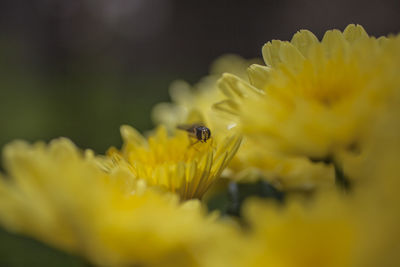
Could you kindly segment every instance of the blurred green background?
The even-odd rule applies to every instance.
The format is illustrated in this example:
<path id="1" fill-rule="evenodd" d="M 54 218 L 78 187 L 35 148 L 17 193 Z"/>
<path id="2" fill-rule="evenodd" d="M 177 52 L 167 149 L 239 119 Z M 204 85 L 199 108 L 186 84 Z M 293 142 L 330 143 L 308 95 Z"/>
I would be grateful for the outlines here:
<path id="1" fill-rule="evenodd" d="M 80 147 L 93 149 L 101 154 L 111 145 L 120 146 L 119 125 L 130 124 L 142 131 L 152 128 L 150 112 L 153 105 L 162 101 L 168 101 L 168 86 L 174 79 L 184 79 L 193 83 L 208 73 L 209 64 L 217 57 L 226 53 L 235 53 L 248 58 L 261 57 L 261 46 L 270 39 L 289 40 L 296 31 L 303 28 L 311 30 L 320 38 L 325 30 L 334 28 L 343 29 L 348 23 L 358 23 L 363 25 L 369 33 L 376 36 L 400 31 L 400 0 L 340 0 L 336 1 L 320 0 L 225 1 L 131 0 L 79 0 L 73 1 L 51 0 L 0 0 L 0 147 L 13 139 L 38 140 L 48 140 L 61 136 L 69 137 Z M 62 266 L 83 266 L 88 264 L 78 258 L 72 258 L 35 241 L 0 231 L 0 266 Z"/>

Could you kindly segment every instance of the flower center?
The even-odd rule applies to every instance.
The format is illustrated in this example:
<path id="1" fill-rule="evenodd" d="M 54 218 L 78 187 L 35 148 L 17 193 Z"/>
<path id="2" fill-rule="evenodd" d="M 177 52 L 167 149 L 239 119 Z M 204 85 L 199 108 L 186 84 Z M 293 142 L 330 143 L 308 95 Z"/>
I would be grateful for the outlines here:
<path id="1" fill-rule="evenodd" d="M 177 131 L 173 137 L 168 137 L 166 131 L 159 131 L 156 136 L 149 137 L 148 146 L 143 146 L 135 148 L 135 150 L 130 152 L 128 156 L 128 161 L 131 163 L 139 162 L 142 164 L 149 166 L 154 166 L 182 162 L 186 163 L 194 160 L 198 160 L 204 153 L 204 152 L 209 150 L 212 142 L 202 143 L 198 142 L 195 138 L 191 137 L 184 131 Z"/>

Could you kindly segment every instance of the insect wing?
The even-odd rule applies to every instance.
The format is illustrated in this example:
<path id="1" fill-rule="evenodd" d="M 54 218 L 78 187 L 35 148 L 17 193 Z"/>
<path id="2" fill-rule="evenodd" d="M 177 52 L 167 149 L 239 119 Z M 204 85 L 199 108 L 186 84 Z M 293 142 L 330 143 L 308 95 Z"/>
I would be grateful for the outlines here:
<path id="1" fill-rule="evenodd" d="M 189 113 L 187 117 L 185 122 L 186 124 L 195 125 L 204 125 L 205 120 L 202 114 L 199 110 L 195 109 L 192 109 Z"/>
<path id="2" fill-rule="evenodd" d="M 194 128 L 195 129 L 197 125 L 195 124 L 179 124 L 181 125 L 177 125 L 177 129 L 178 129 L 190 132 L 194 132 Z"/>

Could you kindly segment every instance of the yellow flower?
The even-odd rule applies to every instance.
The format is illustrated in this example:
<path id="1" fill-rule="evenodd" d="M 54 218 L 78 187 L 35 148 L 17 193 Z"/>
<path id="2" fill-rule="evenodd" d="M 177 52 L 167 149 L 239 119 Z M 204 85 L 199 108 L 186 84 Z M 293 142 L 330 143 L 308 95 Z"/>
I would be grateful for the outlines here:
<path id="1" fill-rule="evenodd" d="M 398 254 L 400 235 L 399 225 L 400 221 L 400 196 L 398 192 L 400 185 L 399 173 L 400 159 L 400 121 L 398 117 L 400 98 L 397 98 L 392 108 L 386 111 L 381 120 L 371 130 L 369 147 L 365 157 L 359 162 L 357 174 L 361 176 L 350 195 L 343 195 L 336 192 L 323 192 L 304 203 L 297 200 L 289 199 L 283 207 L 264 202 L 252 200 L 246 203 L 244 210 L 250 229 L 247 245 L 235 262 L 240 266 L 265 266 L 266 261 L 272 266 L 282 267 L 321 266 L 336 266 L 340 267 L 349 266 L 399 266 L 400 258 Z"/>
<path id="2" fill-rule="evenodd" d="M 335 175 L 333 166 L 322 162 L 312 162 L 309 158 L 302 156 L 293 156 L 280 153 L 273 148 L 265 145 L 260 145 L 260 142 L 255 139 L 249 138 L 246 135 L 239 150 L 229 167 L 234 174 L 230 177 L 236 180 L 250 182 L 262 178 L 270 182 L 279 189 L 286 190 L 312 190 L 316 188 L 329 188 L 333 186 L 335 182 Z"/>
<path id="3" fill-rule="evenodd" d="M 397 90 L 387 107 L 383 110 L 383 114 L 377 122 L 371 125 L 371 129 L 367 139 L 368 147 L 363 155 L 355 160 L 350 162 L 347 167 L 352 170 L 352 174 L 357 178 L 358 183 L 357 200 L 357 207 L 362 215 L 362 220 L 361 229 L 365 233 L 362 237 L 359 248 L 363 252 L 360 256 L 360 266 L 400 266 L 399 246 L 400 234 L 399 223 L 400 225 L 400 196 L 399 192 L 400 184 L 399 168 L 400 164 L 400 90 Z"/>
<path id="4" fill-rule="evenodd" d="M 214 221 L 212 217 L 206 217 L 198 200 L 192 200 L 181 204 L 177 196 L 170 193 L 163 193 L 147 188 L 143 182 L 136 180 L 130 171 L 120 168 L 105 172 L 98 167 L 98 163 L 91 153 L 85 155 L 66 139 L 53 140 L 48 146 L 42 143 L 32 145 L 22 142 L 16 142 L 7 146 L 4 150 L 4 166 L 8 173 L 7 177 L 0 177 L 0 223 L 8 230 L 28 235 L 67 251 L 84 256 L 97 265 L 108 266 L 199 266 L 208 248 L 213 249 L 214 238 L 221 240 L 235 234 L 235 228 Z"/>
<path id="5" fill-rule="evenodd" d="M 219 58 L 212 64 L 209 75 L 203 78 L 196 84 L 192 86 L 185 82 L 180 80 L 174 82 L 170 88 L 170 95 L 172 99 L 172 103 L 160 103 L 155 106 L 152 113 L 153 121 L 157 124 L 165 124 L 168 130 L 174 130 L 180 124 L 184 124 L 189 122 L 194 123 L 202 122 L 215 132 L 226 132 L 228 125 L 225 124 L 226 120 L 223 120 L 212 108 L 213 104 L 224 99 L 223 94 L 217 89 L 217 81 L 220 77 L 222 73 L 226 72 L 234 74 L 244 79 L 247 79 L 246 69 L 251 64 L 260 61 L 255 59 L 251 60 L 247 60 L 235 55 L 224 55 Z"/>
<path id="6" fill-rule="evenodd" d="M 158 127 L 153 135 L 146 140 L 142 135 L 132 128 L 128 126 L 121 126 L 121 133 L 123 140 L 123 146 L 120 153 L 115 149 L 109 150 L 109 155 L 114 158 L 118 165 L 128 163 L 129 168 L 135 177 L 144 179 L 148 185 L 162 187 L 170 191 L 178 194 L 182 199 L 201 198 L 208 189 L 216 180 L 235 154 L 240 145 L 241 138 L 235 135 L 219 140 L 212 138 L 205 142 L 201 142 L 189 136 L 186 131 L 176 130 L 173 136 L 168 136 L 165 127 Z"/>
<path id="7" fill-rule="evenodd" d="M 306 202 L 302 202 L 297 199 L 288 199 L 283 207 L 264 202 L 251 200 L 244 206 L 244 213 L 250 228 L 248 244 L 236 261 L 239 266 L 263 266 L 267 263 L 272 266 L 283 267 L 295 266 L 299 267 L 304 266 L 400 266 L 399 248 L 400 232 L 399 228 L 400 218 L 400 196 L 399 192 L 400 184 L 399 166 L 400 162 L 400 90 L 394 93 L 391 100 L 381 112 L 379 119 L 372 124 L 365 141 L 367 145 L 362 157 L 357 160 L 357 164 L 351 166 L 358 181 L 349 193 L 344 195 L 336 191 L 328 192 L 321 192 Z"/>
<path id="8" fill-rule="evenodd" d="M 226 55 L 216 60 L 211 68 L 211 75 L 204 78 L 197 84 L 192 87 L 184 81 L 178 81 L 172 84 L 170 92 L 173 103 L 161 103 L 155 106 L 153 110 L 153 119 L 156 123 L 166 125 L 170 131 L 175 129 L 177 125 L 188 122 L 195 122 L 202 121 L 211 129 L 213 133 L 220 133 L 223 139 L 225 134 L 231 130 L 235 130 L 236 125 L 236 121 L 212 108 L 213 103 L 221 101 L 225 98 L 224 94 L 217 88 L 217 81 L 223 72 L 233 74 L 248 82 L 247 68 L 251 63 L 255 63 L 257 60 L 246 60 L 234 55 Z M 233 159 L 228 168 L 234 172 L 229 172 L 229 176 L 238 180 L 257 180 L 262 174 L 274 182 L 276 186 L 286 188 L 294 188 L 311 189 L 317 184 L 321 187 L 331 186 L 334 181 L 334 173 L 333 168 L 322 163 L 315 164 L 305 157 L 301 158 L 288 158 L 268 149 L 261 149 L 257 141 L 244 139 L 239 152 Z M 321 176 L 327 177 L 324 179 L 320 179 Z"/>
<path id="9" fill-rule="evenodd" d="M 248 247 L 243 251 L 243 255 L 238 257 L 239 266 L 265 266 L 284 267 L 335 266 L 339 267 L 352 266 L 355 258 L 355 250 L 359 236 L 357 221 L 354 216 L 346 206 L 344 201 L 337 196 L 320 196 L 315 202 L 307 204 L 292 200 L 284 207 L 280 207 L 259 201 L 251 201 L 246 204 L 245 209 L 246 217 L 250 225 Z"/>
<path id="10" fill-rule="evenodd" d="M 274 161 L 275 153 L 279 156 L 276 164 L 265 164 L 263 171 L 268 172 L 274 171 L 284 184 L 292 185 L 281 171 L 275 172 L 287 164 L 278 159 L 288 157 L 291 161 L 300 157 L 308 173 L 318 173 L 310 159 L 336 161 L 336 157 L 343 152 L 357 154 L 363 150 L 363 141 L 372 121 L 380 115 L 380 111 L 393 93 L 400 85 L 400 76 L 399 37 L 379 38 L 369 37 L 361 26 L 349 25 L 343 33 L 337 30 L 326 31 L 321 43 L 310 31 L 302 30 L 295 34 L 290 42 L 274 40 L 263 47 L 263 56 L 266 66 L 252 65 L 248 70 L 250 83 L 230 74 L 224 74 L 218 85 L 229 98 L 217 104 L 216 108 L 233 115 L 232 121 L 236 122 L 246 141 L 243 145 L 249 140 L 252 152 L 247 153 L 252 155 L 272 153 L 264 158 L 271 157 Z M 332 181 L 332 168 L 325 165 L 325 174 L 321 178 L 328 177 Z M 242 160 L 246 166 L 261 165 L 246 158 Z M 302 182 L 314 184 L 318 178 L 310 180 L 299 178 L 297 185 Z M 271 178 L 275 183 L 277 178 Z"/>

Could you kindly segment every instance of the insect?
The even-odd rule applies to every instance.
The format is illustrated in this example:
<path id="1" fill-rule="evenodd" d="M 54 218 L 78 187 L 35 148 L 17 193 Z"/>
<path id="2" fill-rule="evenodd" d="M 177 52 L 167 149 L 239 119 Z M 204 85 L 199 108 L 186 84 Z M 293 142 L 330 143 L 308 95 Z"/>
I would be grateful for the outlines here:
<path id="1" fill-rule="evenodd" d="M 190 136 L 197 139 L 196 143 L 200 141 L 201 142 L 206 143 L 211 137 L 211 133 L 210 129 L 205 126 L 201 124 L 192 124 L 190 125 L 178 125 L 177 128 L 188 132 Z"/>

